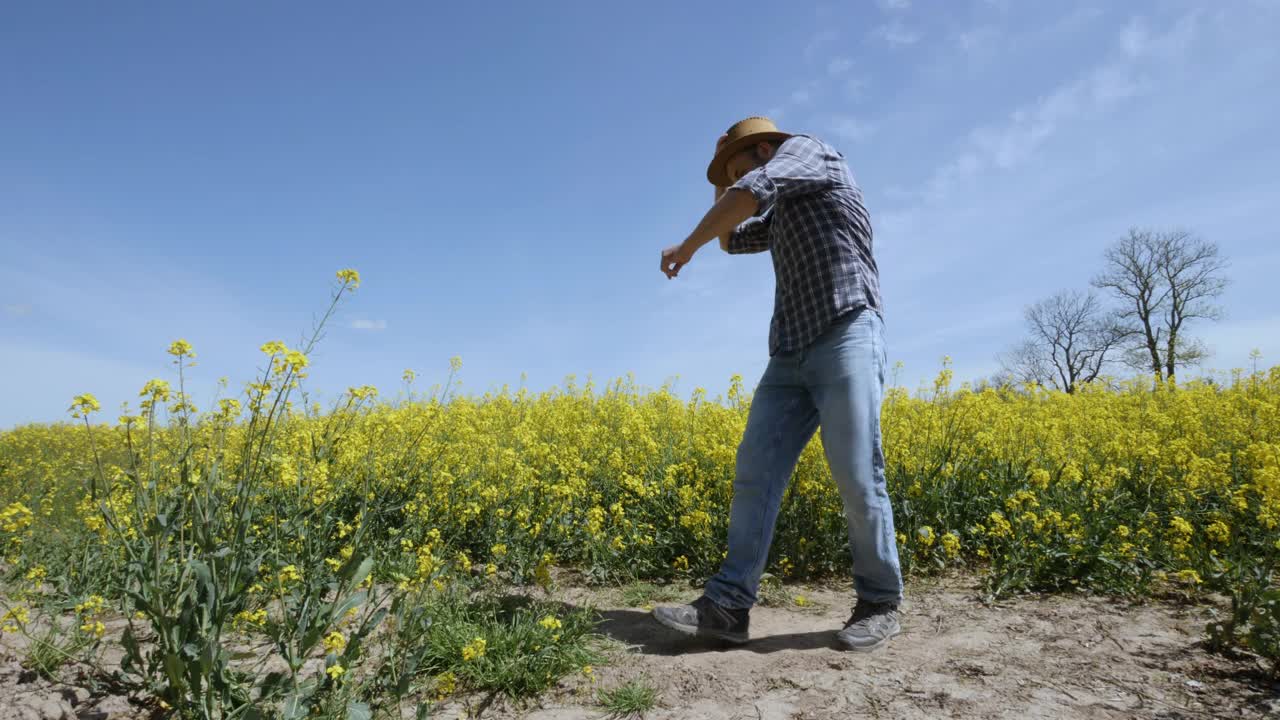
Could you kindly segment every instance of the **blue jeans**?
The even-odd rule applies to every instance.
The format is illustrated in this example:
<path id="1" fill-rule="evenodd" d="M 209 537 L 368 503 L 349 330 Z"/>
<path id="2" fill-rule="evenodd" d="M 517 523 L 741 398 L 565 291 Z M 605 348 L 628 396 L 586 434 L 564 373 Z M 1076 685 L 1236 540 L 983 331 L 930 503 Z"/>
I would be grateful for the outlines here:
<path id="1" fill-rule="evenodd" d="M 891 505 L 887 492 L 881 441 L 880 416 L 886 359 L 882 319 L 875 310 L 865 309 L 842 318 L 805 349 L 772 357 L 754 394 L 743 439 L 738 449 L 728 536 L 728 552 L 718 574 L 707 582 L 704 593 L 714 601 L 727 608 L 749 608 L 755 604 L 760 579 L 766 565 L 781 501 L 801 453 L 819 426 L 828 465 L 841 497 L 847 521 L 855 590 L 859 599 L 874 602 L 901 600 L 902 584 Z"/>

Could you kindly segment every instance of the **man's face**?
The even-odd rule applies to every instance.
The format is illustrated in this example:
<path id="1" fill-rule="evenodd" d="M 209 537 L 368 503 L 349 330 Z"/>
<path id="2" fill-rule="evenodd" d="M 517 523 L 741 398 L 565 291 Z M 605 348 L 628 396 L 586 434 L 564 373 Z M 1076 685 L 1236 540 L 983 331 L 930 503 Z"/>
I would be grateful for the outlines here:
<path id="1" fill-rule="evenodd" d="M 727 175 L 735 183 L 752 170 L 765 164 L 773 156 L 773 147 L 767 143 L 758 143 L 758 144 L 745 149 L 730 157 L 726 165 Z"/>

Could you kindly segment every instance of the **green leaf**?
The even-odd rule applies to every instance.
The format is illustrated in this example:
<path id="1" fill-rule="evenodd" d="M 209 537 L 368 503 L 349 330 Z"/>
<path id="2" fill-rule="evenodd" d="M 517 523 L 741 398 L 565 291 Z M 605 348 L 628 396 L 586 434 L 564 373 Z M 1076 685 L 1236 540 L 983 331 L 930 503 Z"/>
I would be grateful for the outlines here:
<path id="1" fill-rule="evenodd" d="M 421 653 L 417 653 L 409 657 L 402 668 L 400 674 L 395 690 L 395 694 L 397 698 L 403 697 L 408 692 L 420 661 Z"/>
<path id="2" fill-rule="evenodd" d="M 125 651 L 125 657 L 124 659 L 127 664 L 121 663 L 126 670 L 132 665 L 141 665 L 142 660 L 139 646 L 135 637 L 131 625 L 126 627 L 121 639 L 121 644 Z"/>
<path id="3" fill-rule="evenodd" d="M 342 580 L 350 582 L 353 585 L 357 585 L 364 581 L 371 571 L 373 566 L 373 559 L 359 554 L 353 554 L 351 558 L 340 568 L 337 574 Z"/>
<path id="4" fill-rule="evenodd" d="M 369 704 L 361 702 L 353 701 L 348 702 L 347 709 L 347 720 L 371 720 L 372 714 Z"/>
<path id="5" fill-rule="evenodd" d="M 274 671 L 266 675 L 259 685 L 260 699 L 264 701 L 270 701 L 274 699 L 276 693 L 286 686 L 288 679 L 284 672 Z"/>
<path id="6" fill-rule="evenodd" d="M 300 692 L 296 692 L 285 699 L 282 710 L 282 716 L 283 720 L 300 720 L 306 717 L 307 713 L 307 708 L 305 702 L 305 698 Z"/>
<path id="7" fill-rule="evenodd" d="M 203 584 L 208 585 L 212 585 L 212 575 L 209 567 L 204 561 L 193 559 L 188 562 L 188 566 L 194 573 L 199 581 Z"/>
<path id="8" fill-rule="evenodd" d="M 340 618 L 344 616 L 346 612 L 364 602 L 367 598 L 367 591 L 360 591 L 345 598 L 335 611 L 333 617 Z"/>
<path id="9" fill-rule="evenodd" d="M 177 690 L 183 687 L 183 677 L 185 665 L 179 657 L 173 653 L 167 653 L 164 657 L 164 667 L 167 679 L 171 688 Z"/>
<path id="10" fill-rule="evenodd" d="M 300 647 L 301 655 L 307 656 L 320 640 L 327 628 L 322 624 L 318 624 L 307 631 L 303 636 Z"/>

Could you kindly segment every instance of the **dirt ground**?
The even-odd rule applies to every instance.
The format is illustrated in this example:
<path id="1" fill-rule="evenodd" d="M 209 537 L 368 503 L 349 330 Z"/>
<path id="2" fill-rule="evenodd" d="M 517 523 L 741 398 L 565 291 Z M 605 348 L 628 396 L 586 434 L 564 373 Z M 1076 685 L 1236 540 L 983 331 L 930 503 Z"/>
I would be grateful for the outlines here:
<path id="1" fill-rule="evenodd" d="M 595 693 L 638 678 L 658 689 L 658 706 L 644 716 L 652 720 L 703 718 L 710 720 L 815 720 L 862 717 L 873 718 L 1280 718 L 1280 685 L 1269 679 L 1255 658 L 1226 658 L 1206 652 L 1200 641 L 1208 607 L 1161 604 L 1131 605 L 1105 599 L 1073 596 L 1018 599 L 993 606 L 983 605 L 970 581 L 952 580 L 910 586 L 903 610 L 903 632 L 884 650 L 857 655 L 837 649 L 833 635 L 849 614 L 849 593 L 832 588 L 788 588 L 808 599 L 807 606 L 759 607 L 752 612 L 752 642 L 740 647 L 686 638 L 655 624 L 644 607 L 627 607 L 618 592 L 576 589 L 564 593 L 571 603 L 594 604 L 601 612 L 600 632 L 613 640 L 610 663 L 595 669 L 595 681 L 577 677 L 535 703 L 518 704 L 486 697 L 461 698 L 436 707 L 431 718 L 483 717 L 498 720 L 586 720 L 606 717 Z M 124 697 L 92 696 L 85 688 L 47 683 L 21 670 L 12 648 L 0 644 L 0 718 L 112 720 L 141 717 Z"/>
<path id="2" fill-rule="evenodd" d="M 1131 605 L 1100 598 L 1076 597 L 1023 598 L 987 607 L 972 582 L 950 580 L 910 586 L 903 610 L 903 631 L 886 649 L 859 655 L 838 649 L 833 636 L 850 614 L 851 593 L 832 588 L 788 588 L 806 597 L 808 607 L 757 607 L 751 614 L 751 642 L 741 647 L 687 638 L 658 625 L 644 608 L 626 608 L 615 594 L 579 591 L 581 599 L 602 608 L 601 632 L 624 645 L 610 666 L 597 669 L 594 688 L 611 688 L 640 677 L 659 690 L 659 706 L 644 716 L 651 720 L 702 718 L 709 720 L 806 720 L 884 718 L 1280 718 L 1280 685 L 1268 679 L 1255 658 L 1228 659 L 1206 652 L 1200 641 L 1210 608 L 1163 604 Z M 483 717 L 537 720 L 585 720 L 605 717 L 590 688 L 580 686 L 543 698 L 541 707 L 521 709 L 494 702 Z M 457 718 L 464 707 L 443 708 L 438 717 Z"/>

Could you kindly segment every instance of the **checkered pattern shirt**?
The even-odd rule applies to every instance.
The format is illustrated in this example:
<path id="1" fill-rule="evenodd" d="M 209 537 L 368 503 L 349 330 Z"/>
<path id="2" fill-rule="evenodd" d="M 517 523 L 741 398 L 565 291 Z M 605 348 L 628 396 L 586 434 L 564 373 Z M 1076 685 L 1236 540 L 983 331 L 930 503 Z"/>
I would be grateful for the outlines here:
<path id="1" fill-rule="evenodd" d="M 883 313 L 877 266 L 872 253 L 872 231 L 869 216 L 863 205 L 862 197 L 842 154 L 817 138 L 797 134 L 785 140 L 769 162 L 745 175 L 732 187 L 752 193 L 758 204 L 757 214 L 734 229 L 727 247 L 730 254 L 770 251 L 776 276 L 775 301 L 769 336 L 769 355 L 803 349 L 821 335 L 833 322 L 852 312 L 867 307 Z"/>

